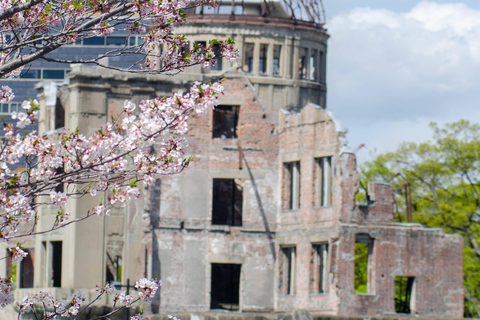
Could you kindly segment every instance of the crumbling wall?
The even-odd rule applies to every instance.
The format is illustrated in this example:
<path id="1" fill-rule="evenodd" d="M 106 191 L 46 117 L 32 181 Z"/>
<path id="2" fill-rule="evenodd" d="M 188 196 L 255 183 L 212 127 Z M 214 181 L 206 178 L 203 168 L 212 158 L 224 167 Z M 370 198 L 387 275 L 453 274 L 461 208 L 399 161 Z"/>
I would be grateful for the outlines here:
<path id="1" fill-rule="evenodd" d="M 450 319 L 461 318 L 463 314 L 463 244 L 462 237 L 453 235 L 445 235 L 441 229 L 430 229 L 414 223 L 405 224 L 393 222 L 393 194 L 391 186 L 381 183 L 371 183 L 368 187 L 371 203 L 368 207 L 356 211 L 357 224 L 341 225 L 339 232 L 337 291 L 342 302 L 339 306 L 338 314 L 351 316 L 361 314 L 370 315 L 395 314 L 395 277 L 412 277 L 413 286 L 411 290 L 410 305 L 411 310 L 409 314 L 415 315 Z M 371 262 L 368 266 L 368 293 L 354 293 L 355 281 L 355 243 L 359 235 L 371 238 L 373 246 Z"/>
<path id="2" fill-rule="evenodd" d="M 235 138 L 212 138 L 213 124 L 213 111 L 209 110 L 206 115 L 193 115 L 189 122 L 189 133 L 190 151 L 193 157 L 190 167 L 179 175 L 161 178 L 160 205 L 159 228 L 155 231 L 159 249 L 161 276 L 163 281 L 160 310 L 205 311 L 210 309 L 212 286 L 212 264 L 241 264 L 239 309 L 243 311 L 273 311 L 273 289 L 276 252 L 273 240 L 276 227 L 276 195 L 278 191 L 278 179 L 276 173 L 277 139 L 272 133 L 273 127 L 253 92 L 241 74 L 230 74 L 224 84 L 230 95 L 220 98 L 220 104 L 239 106 L 239 115 Z M 213 179 L 233 179 L 243 192 L 242 226 L 212 225 Z"/>

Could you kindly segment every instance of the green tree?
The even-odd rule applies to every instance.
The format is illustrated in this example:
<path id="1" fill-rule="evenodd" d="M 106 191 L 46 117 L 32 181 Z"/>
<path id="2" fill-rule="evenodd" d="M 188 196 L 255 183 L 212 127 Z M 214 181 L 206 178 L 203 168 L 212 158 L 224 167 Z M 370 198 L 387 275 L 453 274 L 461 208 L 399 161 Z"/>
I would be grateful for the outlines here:
<path id="1" fill-rule="evenodd" d="M 406 190 L 405 186 L 409 186 L 411 191 L 411 203 L 412 221 L 423 224 L 428 227 L 442 227 L 445 232 L 459 234 L 464 237 L 464 275 L 465 297 L 465 317 L 480 317 L 480 151 L 480 125 L 471 123 L 465 120 L 461 120 L 441 127 L 434 123 L 430 124 L 434 132 L 433 140 L 419 144 L 405 142 L 400 145 L 398 150 L 377 156 L 374 160 L 364 163 L 360 169 L 362 177 L 360 187 L 363 192 L 359 194 L 357 200 L 365 198 L 367 181 L 380 181 L 387 182 L 393 185 L 395 192 L 396 211 L 395 216 L 398 222 L 407 222 Z"/>

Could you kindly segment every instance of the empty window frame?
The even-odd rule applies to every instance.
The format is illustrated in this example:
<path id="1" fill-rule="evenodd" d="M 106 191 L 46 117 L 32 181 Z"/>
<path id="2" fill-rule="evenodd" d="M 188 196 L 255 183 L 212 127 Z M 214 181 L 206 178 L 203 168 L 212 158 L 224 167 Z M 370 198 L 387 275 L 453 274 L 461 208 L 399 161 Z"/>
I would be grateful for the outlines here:
<path id="1" fill-rule="evenodd" d="M 314 201 L 313 205 L 317 207 L 322 206 L 332 206 L 332 179 L 333 173 L 332 156 L 326 157 L 316 158 L 314 162 L 314 198 L 313 196 Z"/>
<path id="2" fill-rule="evenodd" d="M 220 105 L 216 107 L 213 111 L 213 133 L 212 131 L 213 138 L 226 138 L 228 139 L 233 138 L 237 138 L 237 128 L 239 116 L 239 106 Z"/>
<path id="3" fill-rule="evenodd" d="M 312 244 L 312 249 L 310 269 L 310 293 L 324 293 L 328 292 L 328 243 L 319 243 L 317 244 Z"/>
<path id="4" fill-rule="evenodd" d="M 228 264 L 212 263 L 211 268 L 211 298 L 210 309 L 216 309 L 239 310 L 239 296 L 240 284 L 241 264 Z"/>
<path id="5" fill-rule="evenodd" d="M 286 247 L 280 247 L 280 258 L 279 263 L 280 267 L 279 282 L 279 293 L 287 295 L 294 295 L 296 291 L 296 247 L 290 246 Z"/>
<path id="6" fill-rule="evenodd" d="M 274 76 L 279 76 L 281 72 L 280 68 L 281 66 L 280 60 L 281 58 L 281 50 L 282 46 L 280 45 L 274 45 L 273 50 L 273 68 L 272 72 Z"/>
<path id="7" fill-rule="evenodd" d="M 267 73 L 267 63 L 268 65 L 267 59 L 268 45 L 266 44 L 260 44 L 259 59 L 259 74 L 262 75 L 266 75 Z"/>
<path id="8" fill-rule="evenodd" d="M 50 282 L 52 287 L 61 287 L 62 267 L 62 241 L 51 241 L 53 242 L 50 242 L 51 249 L 50 247 L 51 253 L 51 270 L 50 272 L 51 280 Z"/>
<path id="9" fill-rule="evenodd" d="M 11 113 L 14 112 L 20 112 L 24 109 L 21 108 L 21 103 L 11 102 L 9 103 L 4 103 L 0 105 L 1 109 L 0 108 L 0 113 L 5 114 Z"/>
<path id="10" fill-rule="evenodd" d="M 216 71 L 220 71 L 222 70 L 222 66 L 223 60 L 222 55 L 221 48 L 219 44 L 214 44 L 213 47 L 213 52 L 215 56 L 215 59 L 214 57 L 215 64 L 211 66 L 211 69 L 209 70 Z"/>
<path id="11" fill-rule="evenodd" d="M 298 65 L 299 69 L 298 71 L 298 75 L 300 79 L 305 79 L 307 78 L 308 64 L 307 49 L 302 47 L 299 50 L 299 58 Z"/>
<path id="12" fill-rule="evenodd" d="M 103 37 L 90 37 L 92 38 L 83 39 L 83 45 L 101 46 L 104 46 L 105 44 L 105 38 Z"/>
<path id="13" fill-rule="evenodd" d="M 373 293 L 373 257 L 374 239 L 365 234 L 357 234 L 355 242 L 355 268 L 354 291 L 356 293 Z"/>
<path id="14" fill-rule="evenodd" d="M 212 215 L 212 225 L 219 225 L 242 226 L 243 189 L 236 183 L 234 179 L 213 179 Z"/>
<path id="15" fill-rule="evenodd" d="M 113 281 L 120 282 L 121 282 L 122 278 L 122 260 L 121 256 L 112 256 L 107 250 L 106 259 L 106 281 L 109 283 Z"/>
<path id="16" fill-rule="evenodd" d="M 309 65 L 309 79 L 312 80 L 316 80 L 317 78 L 317 66 L 318 62 L 317 51 L 318 50 L 312 49 L 311 50 Z"/>
<path id="17" fill-rule="evenodd" d="M 106 45 L 109 46 L 127 46 L 127 45 L 130 41 L 129 37 L 125 36 L 107 36 L 106 39 Z M 132 37 L 133 39 L 135 38 L 133 37 Z"/>
<path id="18" fill-rule="evenodd" d="M 64 107 L 61 102 L 60 98 L 57 98 L 57 101 L 55 107 L 55 129 L 63 128 L 65 125 L 65 111 Z"/>
<path id="19" fill-rule="evenodd" d="M 318 77 L 318 81 L 323 83 L 324 81 L 325 83 L 325 66 L 324 57 L 324 53 L 325 52 L 321 51 L 319 53 L 319 64 Z"/>
<path id="20" fill-rule="evenodd" d="M 254 58 L 253 60 L 254 52 L 254 44 L 252 43 L 245 43 L 244 48 L 244 57 L 243 70 L 248 73 L 252 73 L 253 71 L 253 64 Z"/>
<path id="21" fill-rule="evenodd" d="M 300 162 L 298 161 L 296 162 L 292 162 L 284 163 L 283 168 L 283 182 L 282 186 L 283 196 L 283 210 L 298 210 L 300 207 L 300 179 L 301 181 L 300 172 Z"/>
<path id="22" fill-rule="evenodd" d="M 415 278 L 411 277 L 395 276 L 395 313 L 412 313 L 412 309 L 414 312 L 415 306 L 415 288 L 414 290 Z"/>
<path id="23" fill-rule="evenodd" d="M 19 283 L 19 288 L 33 288 L 34 273 L 34 269 L 33 254 L 34 250 L 32 249 L 25 249 L 23 250 L 29 254 L 20 262 Z"/>
<path id="24" fill-rule="evenodd" d="M 42 244 L 42 253 L 41 260 L 44 267 L 43 271 L 44 273 L 44 279 L 46 287 L 61 287 L 62 267 L 62 241 L 43 241 Z"/>

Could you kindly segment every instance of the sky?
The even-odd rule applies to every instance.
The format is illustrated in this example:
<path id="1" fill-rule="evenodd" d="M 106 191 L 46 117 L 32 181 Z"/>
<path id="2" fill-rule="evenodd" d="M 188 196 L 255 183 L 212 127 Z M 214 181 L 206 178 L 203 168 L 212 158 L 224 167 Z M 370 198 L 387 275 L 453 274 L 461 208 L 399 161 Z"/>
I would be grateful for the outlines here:
<path id="1" fill-rule="evenodd" d="M 361 144 L 366 144 L 357 154 L 359 162 L 366 161 L 381 153 L 396 150 L 402 141 L 421 142 L 431 139 L 432 131 L 428 125 L 432 122 L 443 124 L 464 119 L 480 124 L 480 0 L 460 1 L 368 0 L 323 0 L 329 34 L 327 70 L 327 106 L 347 130 L 350 148 L 355 149 Z"/>

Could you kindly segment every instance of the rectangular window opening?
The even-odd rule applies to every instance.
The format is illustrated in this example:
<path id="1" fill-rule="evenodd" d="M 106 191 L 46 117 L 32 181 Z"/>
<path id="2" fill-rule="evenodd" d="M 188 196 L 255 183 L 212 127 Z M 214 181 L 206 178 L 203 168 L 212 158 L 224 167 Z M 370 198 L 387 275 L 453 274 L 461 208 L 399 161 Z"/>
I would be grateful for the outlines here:
<path id="1" fill-rule="evenodd" d="M 268 45 L 266 44 L 261 44 L 260 46 L 259 69 L 259 74 L 262 75 L 266 75 L 267 73 L 267 57 Z"/>
<path id="2" fill-rule="evenodd" d="M 25 249 L 24 251 L 28 253 L 28 254 L 20 263 L 20 273 L 19 275 L 20 279 L 19 284 L 19 288 L 33 288 L 34 274 L 34 262 L 33 257 L 34 249 Z"/>
<path id="3" fill-rule="evenodd" d="M 254 44 L 252 43 L 245 43 L 244 48 L 244 59 L 243 70 L 248 73 L 252 73 L 253 71 L 253 62 L 254 48 Z"/>
<path id="4" fill-rule="evenodd" d="M 221 105 L 216 107 L 213 111 L 213 138 L 227 138 L 225 139 L 237 138 L 237 130 L 239 115 L 239 106 L 233 106 Z"/>
<path id="5" fill-rule="evenodd" d="M 279 278 L 280 294 L 291 295 L 295 295 L 296 281 L 296 247 L 282 247 L 280 251 L 280 273 Z"/>
<path id="6" fill-rule="evenodd" d="M 90 45 L 101 46 L 105 45 L 105 38 L 103 37 L 93 37 L 89 38 L 83 39 L 83 45 Z"/>
<path id="7" fill-rule="evenodd" d="M 62 241 L 53 241 L 50 243 L 51 247 L 51 263 L 50 282 L 52 287 L 61 287 L 62 265 Z"/>
<path id="8" fill-rule="evenodd" d="M 221 45 L 215 44 L 213 46 L 213 53 L 215 54 L 215 58 L 214 59 L 216 63 L 214 64 L 216 65 L 212 65 L 210 70 L 215 71 L 221 71 L 222 69 L 222 64 L 223 58 L 221 58 L 222 54 L 220 46 Z"/>
<path id="9" fill-rule="evenodd" d="M 291 162 L 287 163 L 284 163 L 283 174 L 283 209 L 288 210 L 298 210 L 300 207 L 300 162 Z"/>
<path id="10" fill-rule="evenodd" d="M 317 50 L 312 49 L 311 52 L 310 60 L 309 65 L 309 79 L 312 80 L 316 80 L 317 78 Z"/>
<path id="11" fill-rule="evenodd" d="M 302 47 L 299 51 L 299 61 L 298 66 L 299 64 L 299 78 L 301 79 L 305 79 L 307 76 L 307 70 L 308 60 L 307 53 L 307 49 Z"/>
<path id="12" fill-rule="evenodd" d="M 213 179 L 212 217 L 212 225 L 242 226 L 243 188 L 237 184 L 234 179 Z"/>
<path id="13" fill-rule="evenodd" d="M 41 77 L 41 70 L 39 69 L 29 69 L 25 71 L 24 71 L 20 74 L 20 78 L 23 79 L 40 79 Z"/>
<path id="14" fill-rule="evenodd" d="M 128 40 L 127 36 L 107 36 L 106 39 L 106 45 L 109 46 L 127 46 Z"/>
<path id="15" fill-rule="evenodd" d="M 324 293 L 328 292 L 328 243 L 322 243 L 320 244 L 312 244 L 312 251 L 310 269 L 310 293 Z"/>
<path id="16" fill-rule="evenodd" d="M 374 240 L 367 235 L 361 234 L 356 235 L 355 248 L 355 271 L 354 292 L 359 294 L 366 293 L 372 293 L 373 272 L 372 267 L 372 260 Z"/>
<path id="17" fill-rule="evenodd" d="M 415 278 L 411 277 L 395 276 L 395 313 L 403 313 L 410 314 L 414 308 L 414 288 Z"/>
<path id="18" fill-rule="evenodd" d="M 314 162 L 314 201 L 313 205 L 317 207 L 322 206 L 332 206 L 332 178 L 333 174 L 332 157 L 331 157 L 326 157 L 316 158 Z"/>
<path id="19" fill-rule="evenodd" d="M 55 107 L 55 129 L 62 128 L 65 126 L 65 111 L 64 106 L 63 106 L 59 97 L 57 97 L 57 101 Z"/>
<path id="20" fill-rule="evenodd" d="M 325 52 L 321 51 L 319 53 L 319 70 L 318 75 L 319 79 L 318 80 L 323 83 L 325 80 L 325 68 L 324 57 L 324 53 Z"/>
<path id="21" fill-rule="evenodd" d="M 280 74 L 280 66 L 281 66 L 280 62 L 281 52 L 281 45 L 274 45 L 273 50 L 273 75 L 275 76 L 279 76 Z"/>
<path id="22" fill-rule="evenodd" d="M 226 264 L 212 263 L 211 268 L 211 300 L 210 309 L 216 309 L 239 310 L 239 296 L 240 284 L 241 264 Z"/>
<path id="23" fill-rule="evenodd" d="M 61 69 L 45 69 L 41 72 L 43 72 L 42 77 L 44 79 L 58 79 L 56 80 L 64 79 L 65 77 L 65 70 Z"/>

